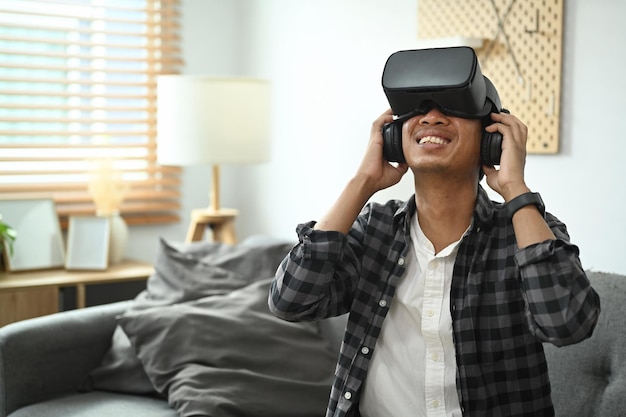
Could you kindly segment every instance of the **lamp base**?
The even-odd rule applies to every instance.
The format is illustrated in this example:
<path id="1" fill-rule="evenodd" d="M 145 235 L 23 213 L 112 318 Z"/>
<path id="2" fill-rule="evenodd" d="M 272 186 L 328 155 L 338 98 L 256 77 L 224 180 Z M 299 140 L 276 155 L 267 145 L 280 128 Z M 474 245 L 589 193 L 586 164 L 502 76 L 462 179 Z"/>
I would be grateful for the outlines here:
<path id="1" fill-rule="evenodd" d="M 235 219 L 238 214 L 237 209 L 220 209 L 216 210 L 204 208 L 205 209 L 196 209 L 192 210 L 190 223 L 186 239 L 186 242 L 202 241 L 204 233 L 207 226 L 211 227 L 214 241 L 229 244 L 235 244 L 237 241 L 234 224 Z"/>

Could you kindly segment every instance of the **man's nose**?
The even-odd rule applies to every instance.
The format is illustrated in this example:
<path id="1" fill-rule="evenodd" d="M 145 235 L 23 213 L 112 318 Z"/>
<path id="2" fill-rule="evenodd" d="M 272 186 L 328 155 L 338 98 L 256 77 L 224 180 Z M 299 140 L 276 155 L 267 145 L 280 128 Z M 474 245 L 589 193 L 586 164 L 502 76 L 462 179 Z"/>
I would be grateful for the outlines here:
<path id="1" fill-rule="evenodd" d="M 444 124 L 448 122 L 448 118 L 438 107 L 434 106 L 428 112 L 421 116 L 419 123 L 422 124 Z"/>

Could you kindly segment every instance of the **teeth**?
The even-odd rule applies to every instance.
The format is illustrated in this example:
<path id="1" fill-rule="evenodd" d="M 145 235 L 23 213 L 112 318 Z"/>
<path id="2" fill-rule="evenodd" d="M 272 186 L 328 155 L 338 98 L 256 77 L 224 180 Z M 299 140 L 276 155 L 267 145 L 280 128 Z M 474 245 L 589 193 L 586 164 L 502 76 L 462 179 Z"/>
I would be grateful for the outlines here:
<path id="1" fill-rule="evenodd" d="M 428 136 L 421 139 L 420 138 L 419 144 L 433 143 L 434 144 L 444 144 L 447 142 L 443 139 L 435 136 Z"/>

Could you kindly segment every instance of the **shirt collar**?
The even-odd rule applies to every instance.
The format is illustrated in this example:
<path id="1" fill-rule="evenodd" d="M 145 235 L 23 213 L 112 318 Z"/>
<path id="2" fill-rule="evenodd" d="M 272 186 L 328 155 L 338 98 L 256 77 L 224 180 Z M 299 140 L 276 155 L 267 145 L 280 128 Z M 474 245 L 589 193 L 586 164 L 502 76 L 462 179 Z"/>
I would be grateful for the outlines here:
<path id="1" fill-rule="evenodd" d="M 474 222 L 484 225 L 491 223 L 495 210 L 494 203 L 495 202 L 491 201 L 487 193 L 480 184 L 478 186 L 477 201 L 474 213 Z"/>
<path id="2" fill-rule="evenodd" d="M 491 201 L 487 193 L 482 186 L 478 183 L 477 201 L 471 226 L 472 230 L 476 225 L 485 225 L 490 223 L 493 217 L 495 209 L 493 201 Z M 411 218 L 416 211 L 415 195 L 413 194 L 411 198 L 401 204 L 396 211 L 394 215 L 394 222 L 399 225 L 401 225 L 406 232 L 408 232 Z"/>
<path id="3" fill-rule="evenodd" d="M 408 234 L 410 222 L 411 218 L 416 211 L 415 195 L 414 193 L 411 197 L 400 205 L 394 214 L 393 221 L 397 226 L 401 227 L 405 234 Z"/>

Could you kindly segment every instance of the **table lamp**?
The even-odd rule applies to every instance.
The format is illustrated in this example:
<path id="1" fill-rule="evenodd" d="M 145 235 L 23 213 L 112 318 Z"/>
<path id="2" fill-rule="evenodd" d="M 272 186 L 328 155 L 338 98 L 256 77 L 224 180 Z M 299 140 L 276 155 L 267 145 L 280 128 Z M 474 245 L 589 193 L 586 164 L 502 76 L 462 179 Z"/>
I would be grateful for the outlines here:
<path id="1" fill-rule="evenodd" d="M 270 114 L 270 85 L 268 81 L 239 77 L 225 78 L 196 75 L 162 75 L 157 77 L 157 160 L 162 165 L 188 166 L 212 164 L 212 182 L 209 196 L 211 201 L 207 208 L 193 210 L 187 241 L 200 240 L 207 224 L 213 228 L 214 240 L 235 243 L 234 222 L 237 210 L 220 208 L 220 164 L 263 162 L 269 160 Z"/>

